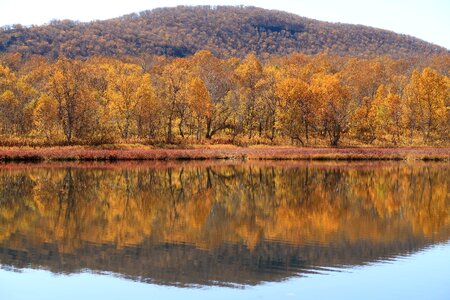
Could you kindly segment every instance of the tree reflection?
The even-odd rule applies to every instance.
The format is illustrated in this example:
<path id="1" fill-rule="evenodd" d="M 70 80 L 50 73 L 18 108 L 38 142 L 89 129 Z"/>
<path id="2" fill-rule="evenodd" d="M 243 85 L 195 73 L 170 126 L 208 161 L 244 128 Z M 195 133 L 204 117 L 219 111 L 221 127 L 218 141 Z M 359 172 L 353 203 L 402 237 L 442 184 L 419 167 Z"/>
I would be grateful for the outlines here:
<path id="1" fill-rule="evenodd" d="M 72 272 L 86 268 L 103 271 L 112 271 L 127 277 L 168 284 L 195 284 L 256 283 L 262 280 L 279 280 L 297 273 L 308 272 L 319 266 L 357 264 L 410 252 L 430 244 L 447 240 L 450 233 L 449 199 L 448 194 L 450 171 L 447 165 L 433 164 L 410 165 L 398 163 L 379 166 L 370 164 L 353 167 L 348 165 L 304 164 L 294 167 L 284 164 L 245 163 L 239 164 L 160 166 L 108 168 L 100 165 L 59 167 L 11 168 L 0 167 L 0 263 L 17 267 L 32 266 L 49 268 L 58 272 Z"/>

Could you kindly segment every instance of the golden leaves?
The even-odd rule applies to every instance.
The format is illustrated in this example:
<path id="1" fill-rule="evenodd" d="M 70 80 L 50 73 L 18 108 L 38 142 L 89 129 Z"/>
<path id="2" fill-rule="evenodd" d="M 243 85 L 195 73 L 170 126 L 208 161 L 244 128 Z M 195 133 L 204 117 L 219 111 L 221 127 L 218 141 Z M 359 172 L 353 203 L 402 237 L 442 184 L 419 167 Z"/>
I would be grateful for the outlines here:
<path id="1" fill-rule="evenodd" d="M 22 63 L 17 72 L 5 66 L 0 65 L 0 134 L 17 139 L 45 139 L 42 143 L 65 143 L 99 144 L 135 141 L 141 143 L 203 143 L 203 139 L 240 144 L 311 144 L 312 137 L 315 145 L 339 145 L 343 140 L 348 144 L 402 145 L 409 144 L 446 144 L 449 140 L 449 77 L 434 69 L 418 67 L 409 75 L 414 66 L 408 62 L 382 57 L 372 59 L 342 58 L 323 53 L 315 56 L 298 55 L 262 61 L 252 53 L 241 60 L 237 58 L 222 60 L 207 51 L 200 51 L 191 57 L 171 59 L 164 57 L 120 60 L 102 57 L 85 60 L 63 59 L 50 63 L 35 57 Z M 58 105 L 51 105 L 46 97 L 51 97 Z M 47 116 L 43 110 L 48 105 Z"/>

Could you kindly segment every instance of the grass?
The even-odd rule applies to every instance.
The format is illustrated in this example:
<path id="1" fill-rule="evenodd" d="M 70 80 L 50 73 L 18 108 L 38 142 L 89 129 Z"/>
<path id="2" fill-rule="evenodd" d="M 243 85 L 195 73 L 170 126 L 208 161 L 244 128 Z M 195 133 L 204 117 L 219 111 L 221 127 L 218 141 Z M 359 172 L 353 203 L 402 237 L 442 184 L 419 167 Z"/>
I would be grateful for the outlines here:
<path id="1" fill-rule="evenodd" d="M 316 148 L 294 147 L 253 147 L 243 148 L 226 145 L 222 146 L 216 145 L 212 147 L 204 146 L 195 146 L 188 149 L 177 149 L 157 148 L 121 145 L 111 145 L 107 147 L 89 147 L 77 146 L 38 148 L 0 148 L 0 161 L 6 162 L 21 161 L 116 161 L 171 160 L 287 160 L 348 161 L 377 160 L 423 160 L 450 161 L 450 147 L 409 147 L 387 148 L 377 147 L 345 148 Z"/>

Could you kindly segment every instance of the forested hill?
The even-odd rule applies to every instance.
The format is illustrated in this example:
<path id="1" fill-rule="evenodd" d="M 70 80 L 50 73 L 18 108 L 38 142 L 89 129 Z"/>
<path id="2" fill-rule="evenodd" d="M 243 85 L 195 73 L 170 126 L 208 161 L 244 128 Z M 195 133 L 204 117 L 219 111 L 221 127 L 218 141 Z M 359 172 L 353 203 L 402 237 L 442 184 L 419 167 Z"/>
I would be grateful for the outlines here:
<path id="1" fill-rule="evenodd" d="M 139 56 L 145 54 L 153 54 L 175 56 L 185 56 L 190 55 L 201 49 L 206 49 L 221 57 L 237 56 L 242 57 L 251 51 L 262 57 L 275 54 L 282 55 L 300 51 L 309 54 L 313 54 L 327 50 L 333 54 L 367 57 L 382 55 L 400 57 L 448 52 L 448 50 L 413 37 L 364 26 L 322 22 L 283 12 L 252 7 L 215 7 L 203 6 L 191 7 L 181 6 L 174 8 L 161 8 L 108 20 L 84 23 L 72 21 L 53 21 L 44 26 L 23 27 L 18 25 L 4 27 L 0 31 L 0 52 L 18 52 L 26 55 L 41 54 L 56 58 L 62 55 L 69 57 L 87 57 L 95 55 L 117 56 Z"/>

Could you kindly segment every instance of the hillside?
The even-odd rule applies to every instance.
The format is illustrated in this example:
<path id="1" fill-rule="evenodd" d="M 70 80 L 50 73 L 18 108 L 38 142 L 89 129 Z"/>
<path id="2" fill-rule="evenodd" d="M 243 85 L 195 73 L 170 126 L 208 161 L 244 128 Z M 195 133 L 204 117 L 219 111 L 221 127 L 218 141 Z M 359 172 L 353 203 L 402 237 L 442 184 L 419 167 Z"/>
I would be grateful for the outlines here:
<path id="1" fill-rule="evenodd" d="M 322 22 L 279 11 L 261 9 L 253 7 L 205 6 L 191 7 L 181 6 L 174 8 L 161 8 L 108 20 L 84 23 L 66 20 L 62 21 L 53 21 L 44 26 L 25 27 L 18 25 L 5 27 L 0 30 L 0 52 L 18 52 L 25 55 L 38 54 L 45 55 L 55 58 L 62 55 L 69 57 L 87 57 L 95 55 L 117 56 L 139 56 L 145 54 L 152 54 L 174 56 L 185 56 L 190 55 L 201 49 L 206 49 L 221 57 L 237 56 L 242 57 L 251 51 L 262 57 L 270 55 L 283 55 L 299 51 L 309 54 L 313 54 L 326 50 L 334 54 L 367 57 L 386 55 L 401 57 L 413 55 L 427 55 L 449 51 L 444 48 L 434 45 L 413 37 L 364 26 Z"/>

